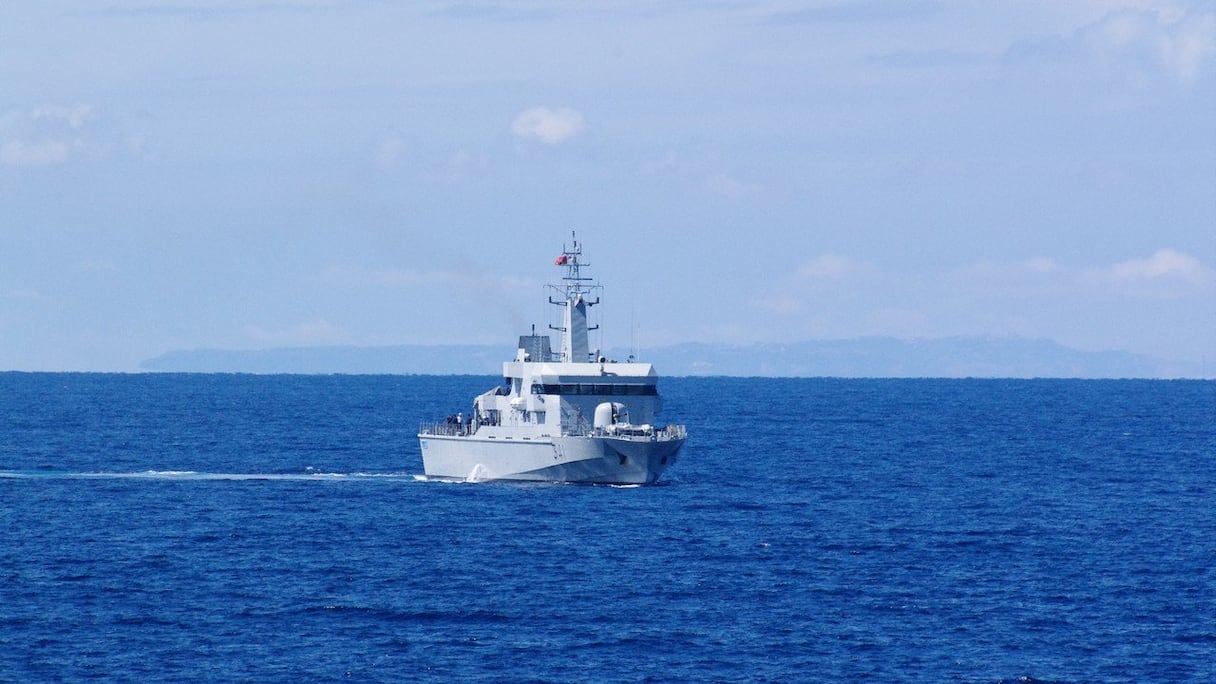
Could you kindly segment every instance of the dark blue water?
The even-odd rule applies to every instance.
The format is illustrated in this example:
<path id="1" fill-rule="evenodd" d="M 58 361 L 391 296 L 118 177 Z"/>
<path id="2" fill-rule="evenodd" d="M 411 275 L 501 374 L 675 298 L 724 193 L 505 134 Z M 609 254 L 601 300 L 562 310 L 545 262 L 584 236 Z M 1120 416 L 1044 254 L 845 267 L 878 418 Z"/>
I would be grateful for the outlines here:
<path id="1" fill-rule="evenodd" d="M 666 379 L 666 420 L 687 423 L 691 440 L 661 486 L 641 488 L 422 482 L 416 425 L 463 407 L 495 378 L 0 374 L 0 680 L 304 680 L 759 681 L 869 679 L 877 681 L 1211 681 L 1216 679 L 1216 382 L 1087 381 Z"/>

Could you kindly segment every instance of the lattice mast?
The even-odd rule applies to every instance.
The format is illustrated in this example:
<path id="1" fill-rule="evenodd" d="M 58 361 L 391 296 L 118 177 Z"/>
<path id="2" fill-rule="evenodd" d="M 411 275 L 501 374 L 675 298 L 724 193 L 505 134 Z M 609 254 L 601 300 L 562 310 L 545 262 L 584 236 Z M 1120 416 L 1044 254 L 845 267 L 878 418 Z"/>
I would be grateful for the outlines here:
<path id="1" fill-rule="evenodd" d="M 549 303 L 564 307 L 562 327 L 549 325 L 550 329 L 561 331 L 561 360 L 567 362 L 591 362 L 588 338 L 589 331 L 596 330 L 600 326 L 588 327 L 588 308 L 599 303 L 599 296 L 592 302 L 587 297 L 599 286 L 592 283 L 593 278 L 581 276 L 580 267 L 591 265 L 582 262 L 581 245 L 572 231 L 572 245 L 569 249 L 563 244 L 563 252 L 555 261 L 555 265 L 564 266 L 566 270 L 562 278 L 564 285 L 564 298 L 561 302 L 549 297 Z"/>

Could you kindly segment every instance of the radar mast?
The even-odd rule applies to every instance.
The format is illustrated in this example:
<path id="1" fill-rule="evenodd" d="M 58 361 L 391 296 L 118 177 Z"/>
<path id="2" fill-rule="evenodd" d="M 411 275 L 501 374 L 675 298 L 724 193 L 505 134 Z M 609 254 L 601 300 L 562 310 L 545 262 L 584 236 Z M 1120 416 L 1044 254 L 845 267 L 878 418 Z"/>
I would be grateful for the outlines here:
<path id="1" fill-rule="evenodd" d="M 550 303 L 564 307 L 562 327 L 550 326 L 550 328 L 562 332 L 560 353 L 562 361 L 583 363 L 591 361 L 588 340 L 589 331 L 598 329 L 599 325 L 588 327 L 588 309 L 599 302 L 598 295 L 594 301 L 588 300 L 588 295 L 599 286 L 592 283 L 592 278 L 581 275 L 580 267 L 591 265 L 582 262 L 582 248 L 572 230 L 572 245 L 568 248 L 563 243 L 563 251 L 555 261 L 555 265 L 564 266 L 566 270 L 562 278 L 564 285 L 564 298 L 561 302 L 549 297 Z"/>

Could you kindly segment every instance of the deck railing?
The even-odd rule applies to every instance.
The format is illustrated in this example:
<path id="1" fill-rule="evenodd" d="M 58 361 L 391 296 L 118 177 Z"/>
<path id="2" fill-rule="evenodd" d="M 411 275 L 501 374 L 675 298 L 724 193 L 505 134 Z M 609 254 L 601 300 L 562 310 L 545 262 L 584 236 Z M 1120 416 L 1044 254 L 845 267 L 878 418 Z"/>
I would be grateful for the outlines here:
<path id="1" fill-rule="evenodd" d="M 649 426 L 626 427 L 618 425 L 608 429 L 598 428 L 582 433 L 601 436 L 634 437 L 650 438 L 659 441 L 668 441 L 676 439 L 684 439 L 688 436 L 684 425 L 669 425 L 660 429 L 655 429 Z"/>
<path id="2" fill-rule="evenodd" d="M 452 423 L 431 421 L 421 423 L 419 429 L 419 435 L 446 436 L 464 436 L 472 434 L 474 427 L 468 424 L 459 425 Z M 658 441 L 666 441 L 687 438 L 686 425 L 668 425 L 661 429 L 654 430 L 653 437 Z M 592 434 L 600 434 L 604 431 L 588 429 L 585 425 L 568 429 L 565 434 L 569 436 L 582 436 Z"/>
<path id="3" fill-rule="evenodd" d="M 466 424 L 458 425 L 454 423 L 440 422 L 422 422 L 419 428 L 419 434 L 439 436 L 460 436 L 470 434 L 472 425 Z"/>
<path id="4" fill-rule="evenodd" d="M 661 441 L 676 439 L 687 439 L 687 433 L 686 426 L 682 425 L 668 425 L 658 432 L 658 439 Z"/>

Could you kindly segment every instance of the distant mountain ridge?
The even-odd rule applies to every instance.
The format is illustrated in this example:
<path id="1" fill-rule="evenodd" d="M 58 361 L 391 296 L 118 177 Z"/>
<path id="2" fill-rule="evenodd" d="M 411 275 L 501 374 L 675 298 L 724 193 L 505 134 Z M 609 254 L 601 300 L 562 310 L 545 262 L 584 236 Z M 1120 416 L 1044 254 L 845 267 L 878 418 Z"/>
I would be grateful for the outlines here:
<path id="1" fill-rule="evenodd" d="M 996 377 L 1145 378 L 1202 377 L 1207 371 L 1198 364 L 1172 361 L 1121 351 L 1088 352 L 1069 348 L 1050 340 L 976 336 L 927 339 L 904 339 L 880 337 L 741 345 L 687 343 L 646 349 L 641 357 L 667 376 L 846 377 Z M 374 347 L 333 346 L 246 350 L 199 349 L 171 351 L 140 363 L 144 371 L 273 374 L 451 374 L 498 375 L 502 362 L 515 356 L 510 345 L 403 345 Z M 628 351 L 610 350 L 604 355 L 624 362 Z"/>

